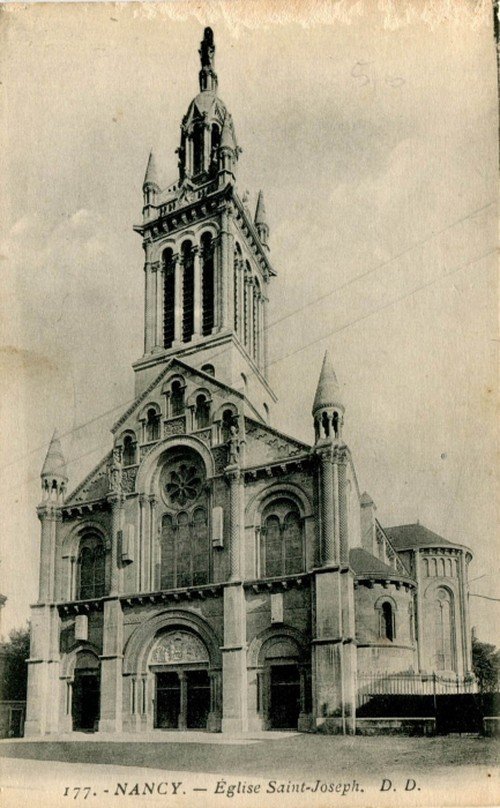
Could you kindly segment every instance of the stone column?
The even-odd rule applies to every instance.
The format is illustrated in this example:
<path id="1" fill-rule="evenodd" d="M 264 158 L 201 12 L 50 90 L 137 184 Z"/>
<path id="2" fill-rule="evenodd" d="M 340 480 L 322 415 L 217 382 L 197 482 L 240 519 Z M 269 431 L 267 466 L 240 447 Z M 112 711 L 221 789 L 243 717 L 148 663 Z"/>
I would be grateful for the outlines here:
<path id="1" fill-rule="evenodd" d="M 232 243 L 233 239 L 230 230 L 230 223 L 231 207 L 227 202 L 221 213 L 221 227 L 220 236 L 221 258 L 221 319 L 220 330 L 224 330 L 231 327 L 232 302 L 229 298 L 230 282 L 230 275 L 232 271 Z"/>
<path id="2" fill-rule="evenodd" d="M 230 488 L 230 580 L 235 581 L 240 580 L 241 574 L 241 555 L 242 527 L 240 524 L 240 472 L 238 466 L 231 466 L 226 468 L 226 478 L 228 479 Z"/>
<path id="3" fill-rule="evenodd" d="M 178 730 L 185 730 L 187 727 L 187 677 L 185 671 L 180 671 L 178 675 L 180 683 L 180 709 L 178 723 Z"/>
<path id="4" fill-rule="evenodd" d="M 101 665 L 101 687 L 99 731 L 104 732 L 120 732 L 122 728 L 122 670 L 123 648 L 123 616 L 121 604 L 117 597 L 104 602 L 103 641 L 103 653 L 100 657 Z"/>
<path id="5" fill-rule="evenodd" d="M 149 510 L 148 501 L 146 495 L 140 493 L 139 498 L 139 556 L 138 561 L 140 570 L 139 585 L 139 591 L 145 591 L 147 587 L 147 579 L 148 559 L 149 555 L 147 549 L 147 541 L 149 529 Z"/>
<path id="6" fill-rule="evenodd" d="M 120 589 L 120 585 L 121 571 L 119 565 L 118 543 L 120 534 L 122 513 L 124 498 L 122 494 L 118 493 L 114 493 L 108 496 L 108 501 L 111 505 L 111 543 L 110 566 L 110 594 L 115 595 L 119 593 Z"/>
<path id="7" fill-rule="evenodd" d="M 155 279 L 151 262 L 146 261 L 144 268 L 145 276 L 145 329 L 144 352 L 149 353 L 153 350 L 155 341 L 155 322 L 156 318 L 155 303 Z"/>
<path id="8" fill-rule="evenodd" d="M 241 258 L 238 262 L 238 274 L 239 278 L 238 285 L 238 335 L 242 344 L 245 342 L 245 322 L 246 318 L 245 305 L 245 271 L 244 262 Z"/>
<path id="9" fill-rule="evenodd" d="M 160 262 L 157 262 L 156 267 L 156 313 L 155 348 L 158 350 L 162 350 L 164 346 L 164 269 Z"/>
<path id="10" fill-rule="evenodd" d="M 268 301 L 267 297 L 263 297 L 263 309 L 262 320 L 263 324 L 262 343 L 262 369 L 265 376 L 267 375 L 268 361 L 268 342 L 267 338 L 268 322 L 268 312 L 267 307 Z"/>
<path id="11" fill-rule="evenodd" d="M 332 456 L 331 447 L 326 447 L 320 451 L 320 479 L 321 501 L 321 519 L 322 545 L 321 560 L 323 566 L 329 566 L 337 563 L 337 549 L 335 544 L 334 525 L 334 492 L 333 479 Z"/>
<path id="12" fill-rule="evenodd" d="M 27 709 L 24 733 L 26 737 L 59 732 L 59 717 L 61 710 L 60 699 L 65 696 L 59 676 L 60 655 L 59 650 L 60 620 L 57 607 L 45 604 L 37 604 L 31 608 L 31 626 L 30 655 L 28 661 Z"/>
<path id="13" fill-rule="evenodd" d="M 461 620 L 464 666 L 464 675 L 472 670 L 472 641 L 470 624 L 468 574 L 464 550 L 460 551 L 459 565 L 458 567 L 460 576 L 459 581 L 460 587 Z"/>
<path id="14" fill-rule="evenodd" d="M 348 563 L 349 557 L 349 532 L 347 492 L 347 457 L 344 450 L 338 451 L 338 491 L 339 513 L 339 551 L 340 563 Z"/>
<path id="15" fill-rule="evenodd" d="M 198 247 L 194 247 L 193 250 L 194 276 L 194 319 L 193 336 L 200 336 L 202 332 L 202 272 L 200 251 Z"/>
<path id="16" fill-rule="evenodd" d="M 416 596 L 417 612 L 417 625 L 415 634 L 416 640 L 418 659 L 418 669 L 420 673 L 424 670 L 423 657 L 423 620 L 421 596 L 423 587 L 422 574 L 422 558 L 419 550 L 415 550 L 415 578 L 417 582 L 417 592 Z"/>
<path id="17" fill-rule="evenodd" d="M 177 345 L 182 342 L 183 297 L 183 266 L 179 255 L 175 254 L 172 259 L 174 264 L 173 268 L 174 274 L 174 343 Z"/>
<path id="18" fill-rule="evenodd" d="M 156 561 L 157 528 L 156 523 L 156 514 L 157 500 L 154 495 L 149 495 L 149 510 L 150 508 L 149 524 L 149 589 L 154 591 L 156 580 L 156 571 L 155 567 Z"/>
<path id="19" fill-rule="evenodd" d="M 54 600 L 55 596 L 54 588 L 55 586 L 55 549 L 56 541 L 57 523 L 62 521 L 62 516 L 60 511 L 53 503 L 47 502 L 37 508 L 37 513 L 41 523 L 41 538 L 39 572 L 39 602 L 42 603 Z"/>

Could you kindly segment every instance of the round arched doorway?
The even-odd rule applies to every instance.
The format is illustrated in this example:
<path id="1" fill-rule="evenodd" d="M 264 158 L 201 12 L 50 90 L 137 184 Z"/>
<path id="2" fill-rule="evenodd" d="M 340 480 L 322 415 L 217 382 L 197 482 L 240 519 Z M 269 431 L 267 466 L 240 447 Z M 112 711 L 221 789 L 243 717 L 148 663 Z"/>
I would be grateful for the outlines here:
<path id="1" fill-rule="evenodd" d="M 154 678 L 154 727 L 160 729 L 209 729 L 218 699 L 217 690 L 217 677 L 210 670 L 210 656 L 204 642 L 192 632 L 180 628 L 159 634 L 150 652 L 148 666 Z"/>

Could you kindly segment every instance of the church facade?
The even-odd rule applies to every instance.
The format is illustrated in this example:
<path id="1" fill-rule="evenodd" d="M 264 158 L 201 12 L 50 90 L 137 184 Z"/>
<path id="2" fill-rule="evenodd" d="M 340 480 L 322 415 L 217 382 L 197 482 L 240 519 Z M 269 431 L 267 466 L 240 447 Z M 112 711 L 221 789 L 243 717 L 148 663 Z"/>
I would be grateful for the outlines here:
<path id="1" fill-rule="evenodd" d="M 217 93 L 213 33 L 206 28 L 200 51 L 199 91 L 182 121 L 177 180 L 164 188 L 151 153 L 144 181 L 143 222 L 135 228 L 144 245 L 145 311 L 143 355 L 134 365 L 136 398 L 113 427 L 108 454 L 75 490 L 68 494 L 65 461 L 57 434 L 53 436 L 41 475 L 42 483 L 39 599 L 32 609 L 26 735 L 60 734 L 79 730 L 144 733 L 156 728 L 241 732 L 284 727 L 308 731 L 355 732 L 358 683 L 367 675 L 450 673 L 463 677 L 471 671 L 467 570 L 472 555 L 465 546 L 445 540 L 420 525 L 381 526 L 372 499 L 359 489 L 351 453 L 343 438 L 345 410 L 334 369 L 325 355 L 312 410 L 311 445 L 293 439 L 271 424 L 276 398 L 267 379 L 267 306 L 275 271 L 270 258 L 268 225 L 262 192 L 253 215 L 235 185 L 239 150 L 232 117 Z"/>

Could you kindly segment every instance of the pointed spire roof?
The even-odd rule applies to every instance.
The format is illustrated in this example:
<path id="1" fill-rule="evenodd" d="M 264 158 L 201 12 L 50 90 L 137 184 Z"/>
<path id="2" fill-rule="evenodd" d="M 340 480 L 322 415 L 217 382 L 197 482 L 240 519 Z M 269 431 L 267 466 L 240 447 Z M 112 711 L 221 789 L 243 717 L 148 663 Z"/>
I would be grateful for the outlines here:
<path id="1" fill-rule="evenodd" d="M 319 409 L 326 407 L 336 406 L 343 407 L 340 388 L 328 351 L 326 351 L 324 357 L 319 380 L 313 405 L 313 414 Z"/>
<path id="2" fill-rule="evenodd" d="M 42 477 L 46 476 L 51 477 L 61 477 L 66 479 L 66 462 L 62 450 L 58 432 L 55 428 L 47 453 L 41 473 Z"/>
<path id="3" fill-rule="evenodd" d="M 224 119 L 224 121 L 221 134 L 220 147 L 223 148 L 225 147 L 234 150 L 236 146 L 233 128 L 231 120 L 229 113 L 227 113 Z"/>
<path id="4" fill-rule="evenodd" d="M 264 200 L 264 196 L 262 190 L 260 190 L 258 196 L 255 214 L 254 220 L 256 225 L 263 225 L 268 226 L 267 218 Z"/>
<path id="5" fill-rule="evenodd" d="M 154 185 L 159 188 L 158 174 L 155 157 L 152 149 L 150 153 L 147 166 L 143 184 L 143 188 L 147 185 Z"/>

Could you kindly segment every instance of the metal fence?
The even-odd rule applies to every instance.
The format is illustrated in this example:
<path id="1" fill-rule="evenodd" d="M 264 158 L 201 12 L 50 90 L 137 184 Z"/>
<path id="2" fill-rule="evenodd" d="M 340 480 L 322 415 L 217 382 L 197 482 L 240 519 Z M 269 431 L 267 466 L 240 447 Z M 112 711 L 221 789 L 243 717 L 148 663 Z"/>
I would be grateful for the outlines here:
<path id="1" fill-rule="evenodd" d="M 361 707 L 374 697 L 395 695 L 400 696 L 428 696 L 478 693 L 476 677 L 463 677 L 458 675 L 434 673 L 430 674 L 402 673 L 388 673 L 359 674 L 357 678 L 357 706 Z"/>

